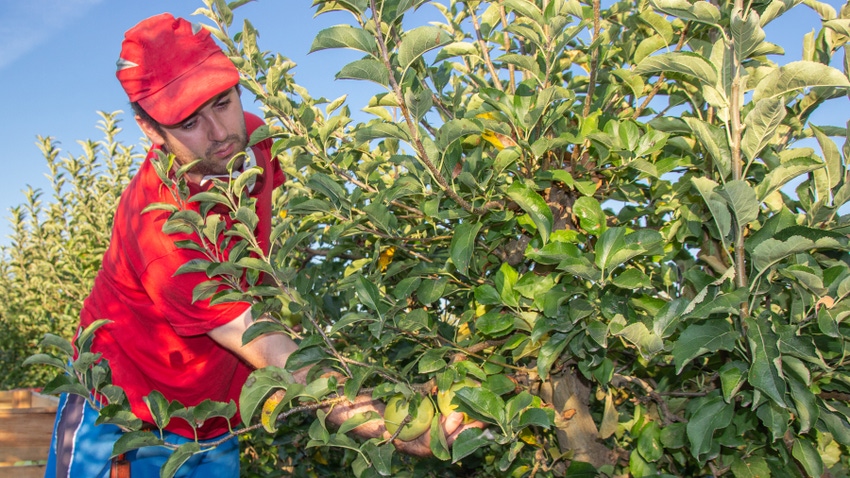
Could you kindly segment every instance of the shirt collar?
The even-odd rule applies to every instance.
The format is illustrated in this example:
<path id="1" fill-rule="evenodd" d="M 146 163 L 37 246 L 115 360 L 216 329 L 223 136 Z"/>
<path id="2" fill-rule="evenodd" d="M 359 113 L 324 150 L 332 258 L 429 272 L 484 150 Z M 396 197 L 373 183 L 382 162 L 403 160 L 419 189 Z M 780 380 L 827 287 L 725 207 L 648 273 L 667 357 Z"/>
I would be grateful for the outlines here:
<path id="1" fill-rule="evenodd" d="M 225 174 L 221 175 L 207 175 L 202 178 L 199 184 L 200 188 L 205 188 L 211 183 L 213 179 L 218 179 L 222 180 L 238 178 L 244 171 L 256 164 L 256 158 L 252 149 L 249 147 L 245 149 L 246 158 L 244 162 L 243 162 L 241 170 L 235 170 L 229 175 Z M 246 185 L 249 193 L 253 191 L 256 183 L 256 176 L 253 176 Z"/>

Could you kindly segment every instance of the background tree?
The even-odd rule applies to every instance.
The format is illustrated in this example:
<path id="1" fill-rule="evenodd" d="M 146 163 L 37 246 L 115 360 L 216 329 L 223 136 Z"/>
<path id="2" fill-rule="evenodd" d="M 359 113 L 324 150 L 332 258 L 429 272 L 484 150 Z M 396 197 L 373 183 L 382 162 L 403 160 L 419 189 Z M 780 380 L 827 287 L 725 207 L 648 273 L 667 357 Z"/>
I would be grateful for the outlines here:
<path id="1" fill-rule="evenodd" d="M 644 475 L 703 476 L 814 476 L 847 474 L 850 416 L 845 337 L 850 287 L 844 207 L 848 199 L 846 126 L 811 124 L 812 113 L 827 101 L 847 101 L 847 65 L 830 66 L 850 35 L 850 13 L 816 1 L 710 2 L 677 0 L 625 1 L 606 6 L 575 0 L 444 1 L 388 0 L 315 1 L 317 12 L 348 11 L 352 22 L 319 32 L 312 49 L 349 48 L 364 56 L 340 69 L 336 78 L 369 81 L 385 89 L 362 107 L 373 119 L 355 122 L 345 100 L 314 98 L 291 76 L 292 61 L 261 49 L 250 21 L 231 37 L 231 9 L 242 3 L 207 0 L 201 11 L 243 74 L 243 86 L 263 103 L 269 125 L 253 138 L 270 137 L 290 180 L 276 198 L 278 217 L 271 256 L 262 256 L 251 233 L 253 217 L 240 179 L 194 200 L 226 204 L 245 226 L 224 231 L 218 220 L 176 213 L 171 226 L 196 232 L 202 241 L 241 241 L 227 260 L 214 257 L 185 266 L 235 283 L 247 270 L 248 291 L 200 287 L 195 293 L 218 300 L 254 300 L 257 317 L 267 312 L 277 320 L 256 322 L 244 339 L 283 330 L 301 339 L 290 366 L 335 367 L 346 379 L 340 393 L 425 400 L 467 377 L 481 384 L 455 391 L 457 409 L 490 424 L 487 432 L 467 430 L 449 451 L 435 426 L 430 433 L 436 464 L 424 472 L 485 476 Z M 243 389 L 241 408 L 250 429 L 287 429 L 279 464 L 266 456 L 263 467 L 311 466 L 330 457 L 348 466 L 356 476 L 398 475 L 412 469 L 410 460 L 377 439 L 359 443 L 345 434 L 359 421 L 327 429 L 322 414 L 301 414 L 336 395 L 335 381 L 321 377 L 299 387 L 281 370 L 263 369 Z M 766 39 L 763 26 L 802 7 L 815 10 L 823 27 L 803 38 L 803 57 L 780 66 L 773 60 L 784 51 Z M 436 8 L 445 19 L 426 25 L 407 25 L 408 14 L 419 8 Z M 256 284 L 260 270 L 276 278 L 279 288 Z M 287 389 L 282 402 L 267 401 L 270 390 Z M 293 453 L 312 453 L 313 463 L 293 462 Z M 150 435 L 136 435 L 129 447 L 150 444 Z M 168 472 L 196 448 L 177 452 Z"/>
<path id="2" fill-rule="evenodd" d="M 0 286 L 4 292 L 0 307 L 0 368 L 6 371 L 0 379 L 0 389 L 42 386 L 49 376 L 46 369 L 21 366 L 25 358 L 32 354 L 46 332 L 69 338 L 74 334 L 83 300 L 90 291 L 111 234 L 112 215 L 120 194 L 134 173 L 141 156 L 139 152 L 118 142 L 115 136 L 121 131 L 117 114 L 102 114 L 98 128 L 105 134 L 101 141 L 80 141 L 83 152 L 80 156 L 63 155 L 53 138 L 38 137 L 38 146 L 47 163 L 52 187 L 52 196 L 46 199 L 44 191 L 29 188 L 24 191 L 25 202 L 11 210 L 11 243 L 0 250 Z"/>

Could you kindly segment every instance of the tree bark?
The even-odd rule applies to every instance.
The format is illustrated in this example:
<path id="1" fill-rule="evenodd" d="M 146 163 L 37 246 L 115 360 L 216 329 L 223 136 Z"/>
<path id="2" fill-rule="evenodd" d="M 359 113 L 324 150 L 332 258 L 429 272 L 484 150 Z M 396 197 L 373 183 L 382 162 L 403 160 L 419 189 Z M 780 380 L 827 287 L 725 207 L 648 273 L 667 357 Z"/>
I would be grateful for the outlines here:
<path id="1" fill-rule="evenodd" d="M 582 382 L 572 369 L 564 373 L 551 376 L 549 381 L 543 382 L 540 388 L 540 397 L 546 402 L 554 405 L 557 417 L 556 422 L 559 447 L 562 452 L 573 451 L 573 460 L 589 463 L 598 468 L 604 465 L 613 465 L 616 461 L 616 453 L 601 443 L 598 437 L 598 429 L 591 415 L 589 407 L 590 388 Z"/>

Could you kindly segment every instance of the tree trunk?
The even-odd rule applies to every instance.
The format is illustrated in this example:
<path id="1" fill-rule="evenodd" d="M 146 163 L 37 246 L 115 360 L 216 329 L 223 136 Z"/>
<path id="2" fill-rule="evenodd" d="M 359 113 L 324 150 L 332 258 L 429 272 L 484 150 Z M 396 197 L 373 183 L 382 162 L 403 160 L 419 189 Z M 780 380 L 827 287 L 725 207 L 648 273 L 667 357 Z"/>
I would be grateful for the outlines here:
<path id="1" fill-rule="evenodd" d="M 572 451 L 574 460 L 590 463 L 598 468 L 604 465 L 613 465 L 616 460 L 616 453 L 602 444 L 598 437 L 598 429 L 590 413 L 589 404 L 590 389 L 578 378 L 574 371 L 570 370 L 564 373 L 550 376 L 550 381 L 542 383 L 540 390 L 540 397 L 546 402 L 554 405 L 557 415 L 556 422 L 559 447 L 562 452 Z"/>

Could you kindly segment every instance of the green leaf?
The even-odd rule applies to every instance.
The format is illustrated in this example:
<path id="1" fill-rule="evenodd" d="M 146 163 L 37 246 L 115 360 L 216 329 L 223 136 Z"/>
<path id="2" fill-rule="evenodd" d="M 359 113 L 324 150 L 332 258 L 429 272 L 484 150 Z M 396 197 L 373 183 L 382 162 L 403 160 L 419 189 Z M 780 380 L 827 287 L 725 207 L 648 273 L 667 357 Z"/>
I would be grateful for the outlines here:
<path id="1" fill-rule="evenodd" d="M 122 433 L 113 446 L 112 454 L 109 456 L 112 458 L 127 452 L 140 448 L 150 446 L 159 446 L 164 444 L 165 442 L 159 438 L 151 431 L 133 431 Z"/>
<path id="2" fill-rule="evenodd" d="M 724 187 L 719 190 L 719 193 L 725 197 L 730 208 L 737 219 L 738 227 L 742 229 L 752 222 L 758 219 L 759 209 L 759 204 L 754 190 L 746 181 L 738 180 L 734 180 L 726 183 Z"/>
<path id="3" fill-rule="evenodd" d="M 363 445 L 362 449 L 369 458 L 376 471 L 382 476 L 392 476 L 392 458 L 396 448 L 390 443 L 386 443 L 378 447 L 374 442 L 370 441 Z"/>
<path id="4" fill-rule="evenodd" d="M 768 320 L 764 316 L 757 319 L 745 318 L 748 327 L 747 334 L 751 354 L 750 359 L 751 365 L 748 377 L 748 382 L 771 398 L 778 405 L 787 409 L 784 399 L 786 388 L 786 384 L 781 372 L 781 357 L 778 346 L 778 337 L 771 328 Z"/>
<path id="5" fill-rule="evenodd" d="M 628 268 L 616 277 L 612 278 L 611 283 L 620 288 L 634 291 L 641 288 L 648 288 L 652 287 L 652 282 L 650 277 L 638 269 L 636 268 Z"/>
<path id="6" fill-rule="evenodd" d="M 850 88 L 850 81 L 844 73 L 834 68 L 818 62 L 803 60 L 789 63 L 777 69 L 766 76 L 756 85 L 753 95 L 753 101 L 757 103 L 760 99 L 779 97 L 799 90 L 816 87 Z"/>
<path id="7" fill-rule="evenodd" d="M 567 468 L 565 476 L 573 478 L 596 478 L 599 476 L 599 472 L 592 464 L 575 460 L 571 460 L 568 468 Z"/>
<path id="8" fill-rule="evenodd" d="M 701 462 L 705 461 L 703 456 L 710 452 L 714 441 L 714 431 L 725 429 L 732 421 L 734 414 L 734 404 L 727 404 L 719 395 L 713 394 L 705 397 L 700 397 L 688 403 L 688 409 L 691 413 L 686 426 L 687 435 L 691 446 L 690 453 Z"/>
<path id="9" fill-rule="evenodd" d="M 660 236 L 651 235 L 646 235 L 635 232 L 626 236 L 624 227 L 620 227 L 606 229 L 599 238 L 595 248 L 595 263 L 603 272 L 603 279 L 607 280 L 608 275 L 616 268 L 635 257 L 644 253 L 648 250 L 640 242 L 648 242 L 649 247 L 654 246 L 654 239 L 660 238 Z M 640 238 L 645 238 L 645 241 L 641 241 Z"/>
<path id="10" fill-rule="evenodd" d="M 741 18 L 742 12 L 740 11 L 735 12 L 731 15 L 730 28 L 732 35 L 734 46 L 739 62 L 749 58 L 753 52 L 757 50 L 763 43 L 765 39 L 765 34 L 760 25 L 760 19 L 758 14 L 754 9 L 748 11 L 746 20 Z"/>
<path id="11" fill-rule="evenodd" d="M 687 20 L 714 25 L 718 24 L 721 18 L 721 14 L 716 6 L 708 2 L 690 2 L 686 0 L 653 0 L 649 3 L 656 9 L 667 14 Z"/>
<path id="12" fill-rule="evenodd" d="M 522 208 L 529 215 L 536 226 L 544 244 L 548 242 L 548 238 L 552 231 L 554 221 L 552 213 L 542 196 L 530 188 L 520 181 L 516 181 L 511 184 L 507 191 L 508 196 Z"/>
<path id="13" fill-rule="evenodd" d="M 825 168 L 815 171 L 815 175 L 819 173 L 824 175 L 823 187 L 818 188 L 818 195 L 822 198 L 827 198 L 831 196 L 830 190 L 836 187 L 840 182 L 843 177 L 843 164 L 841 155 L 835 143 L 818 127 L 812 125 L 812 129 L 821 148 L 825 162 Z"/>
<path id="14" fill-rule="evenodd" d="M 823 475 L 824 471 L 824 464 L 820 455 L 810 439 L 803 437 L 798 437 L 794 442 L 792 449 L 792 455 L 800 463 L 801 463 L 809 476 L 819 477 Z"/>
<path id="15" fill-rule="evenodd" d="M 60 359 L 47 354 L 40 353 L 29 356 L 22 363 L 23 366 L 42 365 L 54 366 L 64 371 L 66 368 L 67 360 Z"/>
<path id="16" fill-rule="evenodd" d="M 637 441 L 637 450 L 647 462 L 656 462 L 664 455 L 664 449 L 660 439 L 660 428 L 657 422 L 651 420 L 640 432 Z"/>
<path id="17" fill-rule="evenodd" d="M 799 434 L 805 434 L 815 426 L 820 415 L 820 410 L 817 403 L 818 399 L 812 391 L 808 382 L 802 375 L 808 375 L 809 372 L 806 366 L 799 359 L 795 359 L 791 357 L 783 357 L 783 363 L 788 364 L 793 364 L 792 359 L 798 362 L 797 366 L 790 365 L 785 367 L 786 373 L 785 373 L 791 396 L 799 423 Z"/>
<path id="18" fill-rule="evenodd" d="M 378 123 L 372 123 L 366 126 L 359 128 L 355 131 L 355 139 L 359 142 L 367 142 L 378 139 L 393 138 L 410 143 L 410 134 L 398 124 L 385 122 Z"/>
<path id="19" fill-rule="evenodd" d="M 788 424 L 791 419 L 790 413 L 782 408 L 774 402 L 770 401 L 765 401 L 759 407 L 757 411 L 757 416 L 765 427 L 771 432 L 771 436 L 774 441 L 779 440 L 785 435 L 788 430 Z"/>
<path id="20" fill-rule="evenodd" d="M 533 426 L 544 428 L 550 428 L 554 421 L 554 410 L 547 408 L 529 408 L 521 411 L 518 426 L 519 428 L 523 428 Z"/>
<path id="21" fill-rule="evenodd" d="M 537 369 L 541 378 L 545 380 L 548 376 L 549 371 L 556 360 L 558 359 L 568 343 L 568 335 L 560 332 L 558 332 L 551 335 L 547 341 L 541 347 L 538 356 Z"/>
<path id="22" fill-rule="evenodd" d="M 456 391 L 455 397 L 459 398 L 458 403 L 464 406 L 463 410 L 469 413 L 475 418 L 490 421 L 501 424 L 504 422 L 506 405 L 503 399 L 494 393 L 486 389 L 482 388 L 463 387 Z"/>
<path id="23" fill-rule="evenodd" d="M 706 353 L 712 353 L 722 350 L 733 350 L 735 346 L 738 335 L 725 319 L 715 319 L 702 324 L 691 324 L 682 332 L 678 340 L 674 343 L 672 351 L 677 374 L 681 373 L 684 367 L 695 358 Z"/>
<path id="24" fill-rule="evenodd" d="M 193 407 L 193 418 L 196 423 L 201 424 L 210 419 L 216 417 L 221 417 L 228 420 L 234 416 L 237 410 L 235 401 L 232 400 L 228 402 L 218 402 L 207 399 Z"/>
<path id="25" fill-rule="evenodd" d="M 65 356 L 72 357 L 74 354 L 74 350 L 72 345 L 68 339 L 51 333 L 45 333 L 40 345 L 43 348 L 51 347 L 59 349 Z"/>
<path id="26" fill-rule="evenodd" d="M 196 454 L 201 452 L 200 444 L 196 442 L 189 442 L 182 444 L 175 450 L 174 450 L 160 470 L 160 478 L 173 478 L 183 464 L 185 463 Z"/>
<path id="27" fill-rule="evenodd" d="M 646 325 L 641 322 L 637 322 L 628 325 L 614 335 L 621 336 L 636 346 L 643 357 L 649 360 L 664 349 L 662 338 L 648 329 Z"/>
<path id="28" fill-rule="evenodd" d="M 468 223 L 464 222 L 455 228 L 450 247 L 450 254 L 452 262 L 461 274 L 468 275 L 469 267 L 475 248 L 475 243 L 478 233 L 482 226 L 482 223 Z"/>
<path id="29" fill-rule="evenodd" d="M 699 119 L 690 117 L 682 118 L 688 125 L 704 149 L 714 160 L 718 169 L 723 177 L 728 177 L 731 173 L 732 156 L 727 137 L 722 129 Z M 699 178 L 709 181 L 711 180 L 707 178 Z"/>
<path id="30" fill-rule="evenodd" d="M 265 399 L 273 390 L 286 388 L 287 384 L 293 384 L 295 381 L 291 374 L 285 370 L 278 367 L 270 366 L 266 366 L 251 373 L 245 383 L 241 391 L 239 401 L 239 409 L 244 425 L 248 426 L 257 409 L 260 408 Z"/>
<path id="31" fill-rule="evenodd" d="M 275 275 L 275 271 L 271 264 L 266 261 L 253 257 L 243 257 L 236 262 L 236 265 L 243 268 L 267 273 L 271 276 Z"/>
<path id="32" fill-rule="evenodd" d="M 441 28 L 434 26 L 427 25 L 414 28 L 403 34 L 400 46 L 398 52 L 397 60 L 402 72 L 407 72 L 413 62 L 420 58 L 424 53 L 447 44 L 453 40 L 452 36 Z"/>
<path id="33" fill-rule="evenodd" d="M 794 235 L 782 240 L 770 238 L 765 240 L 753 249 L 752 257 L 754 266 L 758 271 L 762 272 L 789 256 L 796 253 L 808 251 L 821 248 L 826 249 L 843 250 L 847 249 L 846 245 L 835 238 L 826 236 L 813 240 L 801 235 Z"/>
<path id="34" fill-rule="evenodd" d="M 720 234 L 720 238 L 725 242 L 731 231 L 732 220 L 726 200 L 716 190 L 719 185 L 707 177 L 694 177 L 691 181 L 697 189 L 711 212 L 712 219 L 717 227 Z"/>
<path id="35" fill-rule="evenodd" d="M 536 23 L 541 25 L 546 23 L 541 11 L 535 4 L 520 0 L 503 0 L 501 3 L 508 9 L 532 20 Z"/>
<path id="36" fill-rule="evenodd" d="M 428 305 L 442 298 L 443 294 L 448 283 L 448 277 L 441 277 L 437 279 L 423 279 L 417 289 L 417 297 L 422 305 Z"/>
<path id="37" fill-rule="evenodd" d="M 499 308 L 493 308 L 475 321 L 476 329 L 482 334 L 489 337 L 500 337 L 513 330 L 514 324 L 514 320 L 511 314 L 505 313 Z"/>
<path id="38" fill-rule="evenodd" d="M 325 49 L 340 48 L 348 48 L 364 52 L 375 57 L 377 50 L 377 43 L 373 35 L 367 31 L 361 28 L 357 28 L 347 25 L 338 25 L 319 31 L 313 41 L 309 53 Z"/>
<path id="39" fill-rule="evenodd" d="M 160 429 L 165 428 L 170 421 L 171 417 L 171 405 L 161 392 L 154 390 L 147 396 L 143 397 L 143 400 L 146 404 L 150 412 L 155 425 Z"/>
<path id="40" fill-rule="evenodd" d="M 60 374 L 55 377 L 43 387 L 42 393 L 49 394 L 72 393 L 88 399 L 91 396 L 90 389 L 78 381 L 76 378 L 72 380 L 68 374 Z"/>
<path id="41" fill-rule="evenodd" d="M 338 433 L 345 434 L 366 423 L 382 421 L 384 419 L 376 412 L 370 411 L 363 413 L 358 413 L 353 415 L 347 419 L 339 426 Z"/>
<path id="42" fill-rule="evenodd" d="M 459 139 L 471 135 L 483 133 L 483 128 L 479 122 L 463 118 L 461 119 L 452 119 L 444 123 L 439 129 L 437 135 L 437 144 L 443 150 L 447 149 L 449 146 Z"/>
<path id="43" fill-rule="evenodd" d="M 824 163 L 818 159 L 813 157 L 811 150 L 798 148 L 790 151 L 800 155 L 784 161 L 776 167 L 772 168 L 762 181 L 756 187 L 756 191 L 759 202 L 763 202 L 771 193 L 780 189 L 791 180 L 816 170 L 823 167 Z"/>
<path id="44" fill-rule="evenodd" d="M 452 462 L 456 463 L 475 452 L 478 449 L 492 444 L 492 439 L 480 429 L 474 428 L 470 428 L 460 433 L 457 437 L 452 447 Z"/>
<path id="45" fill-rule="evenodd" d="M 734 456 L 731 466 L 731 470 L 735 478 L 764 478 L 772 476 L 771 472 L 766 460 L 762 457 L 757 455 L 750 455 L 745 457 Z"/>
<path id="46" fill-rule="evenodd" d="M 444 348 L 436 348 L 434 349 L 430 349 L 423 354 L 420 359 L 418 365 L 419 374 L 426 374 L 441 371 L 447 366 L 447 362 L 442 358 L 450 351 Z"/>
<path id="47" fill-rule="evenodd" d="M 656 75 L 660 73 L 676 73 L 686 75 L 695 78 L 705 85 L 710 86 L 714 86 L 717 82 L 717 72 L 715 68 L 711 63 L 701 56 L 692 52 L 670 52 L 648 57 L 642 60 L 635 68 L 635 72 L 642 75 Z"/>
<path id="48" fill-rule="evenodd" d="M 753 161 L 765 147 L 773 142 L 777 129 L 787 115 L 783 99 L 776 97 L 755 102 L 754 108 L 749 112 L 744 120 L 745 128 L 742 145 L 742 150 L 749 161 Z"/>
<path id="49" fill-rule="evenodd" d="M 336 79 L 343 79 L 364 80 L 371 81 L 385 87 L 389 87 L 389 73 L 386 69 L 383 63 L 378 60 L 371 58 L 366 58 L 347 63 L 335 76 Z"/>
<path id="50" fill-rule="evenodd" d="M 726 402 L 730 402 L 736 395 L 745 381 L 746 376 L 749 366 L 745 362 L 737 361 L 733 361 L 723 365 L 718 372 L 720 378 L 723 397 Z"/>
<path id="51" fill-rule="evenodd" d="M 575 202 L 573 208 L 573 212 L 579 219 L 580 223 L 580 227 L 590 234 L 597 235 L 602 234 L 607 228 L 607 217 L 600 204 L 595 198 L 587 196 L 581 196 Z"/>
<path id="52" fill-rule="evenodd" d="M 196 302 L 208 299 L 215 294 L 222 288 L 223 284 L 220 280 L 210 280 L 209 281 L 205 281 L 198 284 L 193 288 L 193 295 L 192 299 L 193 303 Z"/>
<path id="53" fill-rule="evenodd" d="M 377 286 L 371 281 L 362 275 L 359 275 L 355 281 L 355 289 L 357 296 L 361 303 L 374 311 L 380 313 L 382 309 L 380 308 L 381 300 L 381 294 Z"/>
<path id="54" fill-rule="evenodd" d="M 334 179 L 327 175 L 322 173 L 316 172 L 311 175 L 307 182 L 307 186 L 314 191 L 323 195 L 329 199 L 337 209 L 341 208 L 343 202 L 343 198 L 347 196 L 347 194 L 343 187 L 337 183 Z"/>
<path id="55" fill-rule="evenodd" d="M 363 209 L 370 221 L 378 230 L 389 234 L 393 234 L 397 226 L 397 218 L 390 212 L 388 207 L 382 202 L 378 201 L 374 201 L 367 205 Z"/>

